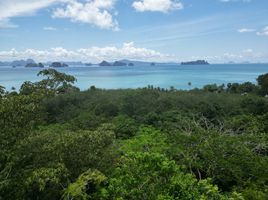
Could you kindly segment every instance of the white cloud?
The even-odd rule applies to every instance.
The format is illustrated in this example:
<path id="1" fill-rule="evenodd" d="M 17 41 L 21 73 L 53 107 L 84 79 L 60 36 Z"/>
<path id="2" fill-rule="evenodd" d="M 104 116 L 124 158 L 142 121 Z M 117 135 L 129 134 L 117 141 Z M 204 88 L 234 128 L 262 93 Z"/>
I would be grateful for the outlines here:
<path id="1" fill-rule="evenodd" d="M 49 26 L 47 27 L 43 27 L 43 30 L 48 31 L 54 31 L 58 30 L 54 27 Z"/>
<path id="2" fill-rule="evenodd" d="M 34 13 L 40 9 L 43 8 L 47 7 L 59 0 L 37 0 L 39 1 L 33 0 L 0 0 L 0 28 L 13 28 L 17 26 L 15 25 L 10 22 L 10 18 L 21 16 L 30 15 Z"/>
<path id="3" fill-rule="evenodd" d="M 253 32 L 257 31 L 254 29 L 243 28 L 236 30 L 240 33 L 246 33 Z"/>
<path id="4" fill-rule="evenodd" d="M 114 17 L 113 16 L 110 11 L 114 6 L 116 2 L 116 0 L 94 0 L 88 1 L 85 3 L 78 2 L 77 0 L 70 0 L 64 8 L 57 8 L 54 12 L 53 17 L 56 18 L 68 18 L 72 20 L 70 21 L 76 22 L 80 22 L 85 23 L 92 24 L 101 28 L 105 29 L 109 29 L 118 30 L 118 22 L 112 18 Z"/>
<path id="5" fill-rule="evenodd" d="M 183 9 L 183 5 L 180 1 L 176 0 L 141 0 L 133 2 L 132 6 L 137 10 L 135 11 L 141 12 L 150 11 L 165 12 L 165 13 L 170 11 L 173 10 L 178 10 Z"/>
<path id="6" fill-rule="evenodd" d="M 264 27 L 262 31 L 258 32 L 257 31 L 257 35 L 262 36 L 268 36 L 268 26 L 267 26 L 265 27 Z"/>
<path id="7" fill-rule="evenodd" d="M 101 28 L 108 29 L 118 30 L 118 25 L 117 21 L 113 18 L 113 13 L 110 12 L 113 8 L 117 0 L 87 0 L 82 2 L 78 0 L 0 0 L 0 28 L 13 28 L 18 26 L 13 24 L 10 21 L 11 18 L 22 16 L 26 16 L 31 15 L 35 13 L 39 10 L 57 4 L 57 7 L 53 14 L 53 18 L 68 18 L 75 22 L 81 22 L 91 24 Z"/>
<path id="8" fill-rule="evenodd" d="M 124 43 L 121 47 L 110 46 L 104 47 L 97 47 L 83 48 L 75 50 L 68 50 L 61 47 L 52 48 L 48 50 L 44 50 L 28 49 L 21 51 L 17 51 L 16 49 L 12 49 L 9 51 L 0 51 L 0 59 L 3 60 L 25 59 L 30 58 L 34 59 L 37 61 L 58 61 L 56 60 L 65 61 L 76 61 L 95 62 L 99 62 L 105 60 L 112 61 L 122 59 L 128 59 L 150 61 L 172 61 L 176 60 L 175 56 L 164 54 L 157 51 L 145 48 L 140 48 L 135 46 L 133 42 L 128 43 Z"/>
<path id="9" fill-rule="evenodd" d="M 258 31 L 254 29 L 243 28 L 236 30 L 240 33 L 247 33 L 254 32 L 259 36 L 268 36 L 268 26 L 264 27 L 261 31 L 256 32 Z"/>

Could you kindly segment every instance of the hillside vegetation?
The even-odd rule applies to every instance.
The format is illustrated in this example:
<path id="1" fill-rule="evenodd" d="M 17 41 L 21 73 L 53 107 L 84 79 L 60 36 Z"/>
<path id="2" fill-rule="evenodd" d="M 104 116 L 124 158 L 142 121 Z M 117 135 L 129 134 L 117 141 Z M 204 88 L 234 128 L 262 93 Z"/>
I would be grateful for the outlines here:
<path id="1" fill-rule="evenodd" d="M 221 85 L 208 85 L 203 88 L 189 91 L 178 91 L 172 87 L 168 89 L 150 87 L 132 90 L 102 90 L 92 86 L 86 91 L 81 91 L 72 85 L 77 81 L 74 77 L 60 73 L 53 69 L 47 69 L 38 73 L 45 78 L 37 83 L 25 82 L 18 92 L 14 91 L 7 92 L 4 87 L 0 87 L 0 200 L 56 200 L 60 199 L 71 200 L 222 200 L 268 200 L 268 98 L 263 97 L 268 93 L 268 74 L 258 77 L 258 85 L 250 83 Z"/>

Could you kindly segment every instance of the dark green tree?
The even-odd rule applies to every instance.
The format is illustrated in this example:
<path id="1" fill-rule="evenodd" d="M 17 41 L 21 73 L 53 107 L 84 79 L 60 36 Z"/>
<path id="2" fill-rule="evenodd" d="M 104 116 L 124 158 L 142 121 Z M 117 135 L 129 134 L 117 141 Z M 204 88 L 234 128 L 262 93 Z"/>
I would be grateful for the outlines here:
<path id="1" fill-rule="evenodd" d="M 263 75 L 262 75 L 257 78 L 258 85 L 261 87 L 261 94 L 263 95 L 267 95 L 268 93 L 268 73 Z"/>

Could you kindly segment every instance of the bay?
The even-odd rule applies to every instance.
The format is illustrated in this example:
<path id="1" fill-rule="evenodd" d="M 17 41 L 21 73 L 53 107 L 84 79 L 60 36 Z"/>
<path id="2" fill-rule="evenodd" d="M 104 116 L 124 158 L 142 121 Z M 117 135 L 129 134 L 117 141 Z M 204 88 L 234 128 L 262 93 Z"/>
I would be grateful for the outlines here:
<path id="1" fill-rule="evenodd" d="M 82 90 L 86 90 L 93 85 L 98 88 L 109 89 L 141 88 L 150 85 L 157 87 L 166 88 L 173 86 L 177 89 L 185 89 L 200 88 L 207 84 L 224 84 L 237 82 L 240 83 L 248 81 L 256 83 L 256 78 L 260 75 L 268 72 L 268 64 L 228 64 L 206 65 L 199 66 L 197 65 L 175 65 L 171 64 L 169 65 L 165 64 L 161 65 L 159 64 L 155 66 L 144 65 L 131 67 L 123 66 L 125 67 L 100 67 L 72 66 L 64 68 L 58 68 L 59 71 L 75 76 L 77 80 L 76 86 Z M 0 69 L 0 85 L 4 86 L 9 91 L 13 87 L 19 89 L 20 85 L 25 81 L 37 81 L 42 79 L 42 77 L 37 77 L 37 73 L 43 69 L 18 67 L 14 68 L 7 66 L 2 66 Z M 187 85 L 191 81 L 191 86 Z"/>

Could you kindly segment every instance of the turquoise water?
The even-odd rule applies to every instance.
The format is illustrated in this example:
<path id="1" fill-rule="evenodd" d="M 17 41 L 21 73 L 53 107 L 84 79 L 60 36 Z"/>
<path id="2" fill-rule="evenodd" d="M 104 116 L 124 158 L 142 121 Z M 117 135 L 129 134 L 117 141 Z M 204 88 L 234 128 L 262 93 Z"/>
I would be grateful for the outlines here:
<path id="1" fill-rule="evenodd" d="M 124 67 L 94 67 L 76 66 L 58 69 L 58 70 L 75 76 L 78 80 L 76 84 L 81 90 L 88 89 L 92 84 L 99 88 L 111 89 L 126 88 L 132 88 L 145 87 L 148 85 L 153 85 L 157 87 L 168 88 L 172 86 L 178 89 L 189 89 L 197 87 L 199 88 L 205 85 L 214 83 L 219 84 L 233 82 L 243 83 L 247 81 L 256 82 L 256 78 L 260 75 L 268 72 L 268 64 L 232 64 L 228 65 L 215 65 L 191 66 L 169 65 L 144 66 Z M 19 67 L 15 68 L 9 67 L 0 67 L 0 84 L 9 90 L 13 86 L 18 89 L 21 84 L 25 81 L 36 81 L 42 79 L 36 75 L 40 69 Z M 192 82 L 192 86 L 188 86 L 188 82 Z"/>

